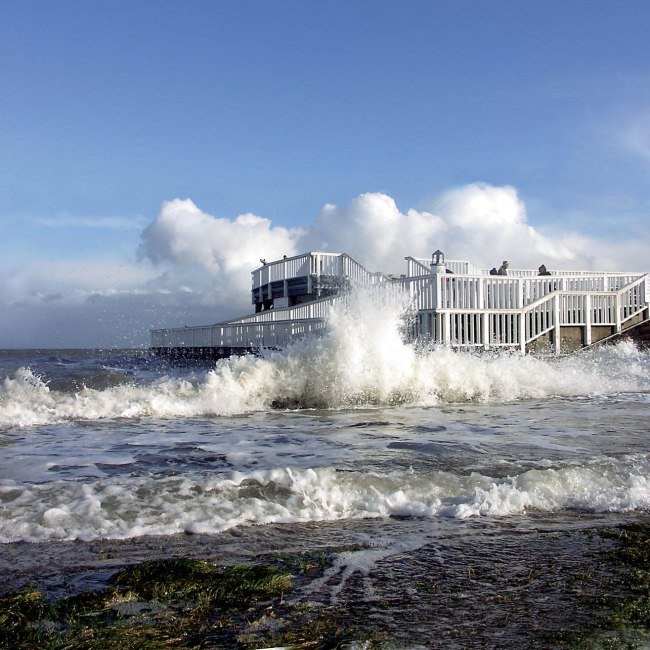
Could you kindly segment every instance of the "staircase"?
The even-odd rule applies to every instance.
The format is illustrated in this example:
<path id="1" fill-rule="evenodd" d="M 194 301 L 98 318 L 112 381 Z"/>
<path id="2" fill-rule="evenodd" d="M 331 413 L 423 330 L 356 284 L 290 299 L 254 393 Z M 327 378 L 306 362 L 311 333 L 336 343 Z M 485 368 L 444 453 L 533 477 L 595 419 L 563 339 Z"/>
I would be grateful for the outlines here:
<path id="1" fill-rule="evenodd" d="M 624 339 L 632 339 L 640 348 L 645 349 L 650 348 L 650 319 L 648 319 L 624 331 L 620 336 Z"/>

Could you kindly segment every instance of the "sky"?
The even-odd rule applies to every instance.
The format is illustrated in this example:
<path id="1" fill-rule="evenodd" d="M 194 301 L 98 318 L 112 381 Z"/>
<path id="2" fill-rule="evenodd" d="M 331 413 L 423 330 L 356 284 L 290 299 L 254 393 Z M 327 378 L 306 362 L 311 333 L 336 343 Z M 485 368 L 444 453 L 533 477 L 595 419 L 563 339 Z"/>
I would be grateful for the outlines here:
<path id="1" fill-rule="evenodd" d="M 491 267 L 508 258 L 512 267 L 650 271 L 650 89 L 649 4 L 646 0 L 453 1 L 316 0 L 73 1 L 4 0 L 0 4 L 0 348 L 146 347 L 149 328 L 210 323 L 250 312 L 250 273 L 263 257 L 269 260 L 310 250 L 347 252 L 372 271 L 403 272 L 405 255 L 427 257 L 438 247 L 449 257 Z"/>

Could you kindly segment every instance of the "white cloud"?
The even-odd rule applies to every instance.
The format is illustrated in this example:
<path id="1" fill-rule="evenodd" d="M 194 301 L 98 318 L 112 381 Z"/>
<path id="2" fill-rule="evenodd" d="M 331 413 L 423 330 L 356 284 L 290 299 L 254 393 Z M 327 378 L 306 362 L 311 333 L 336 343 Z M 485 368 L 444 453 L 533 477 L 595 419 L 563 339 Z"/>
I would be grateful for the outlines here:
<path id="1" fill-rule="evenodd" d="M 349 253 L 370 270 L 397 272 L 404 266 L 403 259 L 406 255 L 428 254 L 428 247 L 426 243 L 441 238 L 448 225 L 442 219 L 431 212 L 412 210 L 402 214 L 393 198 L 383 193 L 364 193 L 342 207 L 329 204 L 323 208 L 312 228 L 308 229 L 300 241 L 302 250 L 319 250 Z"/>
<path id="2" fill-rule="evenodd" d="M 363 194 L 343 206 L 328 205 L 323 208 L 313 228 L 309 229 L 301 240 L 302 249 L 323 249 L 348 252 L 371 269 L 394 272 L 404 269 L 404 256 L 427 257 L 438 248 L 444 251 L 450 259 L 465 259 L 482 266 L 499 265 L 502 259 L 508 259 L 516 265 L 536 267 L 541 263 L 566 265 L 577 263 L 588 264 L 589 260 L 580 253 L 586 244 L 578 237 L 559 233 L 553 238 L 544 235 L 528 224 L 525 206 L 513 187 L 497 187 L 485 184 L 474 184 L 449 190 L 430 200 L 425 210 L 411 209 L 402 214 L 392 197 L 379 193 Z"/>
<path id="3" fill-rule="evenodd" d="M 154 279 L 157 275 L 150 265 L 137 264 L 133 262 L 107 260 L 97 261 L 42 261 L 36 260 L 27 265 L 15 265 L 0 269 L 0 298 L 10 304 L 14 302 L 39 302 L 45 296 L 59 295 L 64 302 L 75 303 L 82 302 L 91 294 L 105 294 L 137 291 L 146 283 Z"/>
<path id="4" fill-rule="evenodd" d="M 219 218 L 202 211 L 190 200 L 175 199 L 164 203 L 160 212 L 152 223 L 143 232 L 139 255 L 156 263 L 184 270 L 198 268 L 206 271 L 213 289 L 221 291 L 225 300 L 237 299 L 250 290 L 250 271 L 260 264 L 260 258 L 277 259 L 285 254 L 290 256 L 298 252 L 296 245 L 303 231 L 298 228 L 273 227 L 270 220 L 250 213 L 237 216 L 233 219 Z"/>
<path id="5" fill-rule="evenodd" d="M 439 214 L 448 226 L 440 247 L 447 251 L 451 258 L 465 259 L 483 266 L 498 266 L 502 259 L 508 259 L 516 266 L 528 266 L 536 269 L 542 261 L 548 265 L 573 263 L 578 257 L 578 250 L 569 244 L 569 236 L 558 232 L 553 238 L 545 236 L 528 224 L 525 206 L 514 188 L 509 186 L 497 187 L 480 183 L 446 191 L 431 201 L 431 209 Z"/>
<path id="6" fill-rule="evenodd" d="M 232 219 L 216 218 L 202 211 L 190 200 L 175 200 L 164 203 L 158 217 L 143 232 L 140 256 L 174 269 L 173 274 L 159 277 L 161 287 L 168 284 L 170 277 L 196 288 L 201 283 L 203 295 L 220 296 L 222 305 L 249 295 L 251 270 L 259 265 L 260 257 L 270 260 L 310 250 L 349 253 L 369 269 L 393 272 L 404 270 L 404 256 L 427 257 L 438 247 L 451 259 L 466 259 L 480 266 L 499 266 L 501 259 L 508 259 L 512 266 L 535 268 L 543 262 L 551 268 L 607 270 L 645 268 L 647 242 L 635 240 L 614 243 L 571 232 L 543 233 L 529 223 L 525 205 L 514 187 L 477 183 L 448 190 L 429 200 L 425 209 L 401 211 L 392 197 L 382 193 L 364 193 L 342 206 L 326 204 L 313 224 L 303 229 L 274 227 L 270 220 L 249 213 Z"/>
<path id="7" fill-rule="evenodd" d="M 145 229 L 140 253 L 157 263 L 169 262 L 183 266 L 199 266 L 212 273 L 227 271 L 258 264 L 260 257 L 276 258 L 286 254 L 294 254 L 296 242 L 301 233 L 301 229 L 288 229 L 281 227 L 272 227 L 270 220 L 250 213 L 237 216 L 232 220 L 212 216 L 202 211 L 190 200 L 175 199 L 164 203 L 160 212 L 152 224 Z"/>
<path id="8" fill-rule="evenodd" d="M 428 257 L 438 247 L 451 259 L 465 259 L 489 268 L 508 258 L 512 266 L 535 268 L 543 262 L 550 268 L 606 270 L 647 270 L 648 235 L 633 240 L 611 241 L 577 233 L 542 231 L 529 223 L 526 207 L 514 188 L 474 184 L 446 191 L 428 201 L 424 209 L 401 211 L 392 197 L 382 193 L 364 193 L 342 206 L 325 205 L 312 224 L 302 228 L 277 227 L 268 219 L 248 213 L 231 219 L 215 217 L 199 209 L 192 201 L 178 199 L 164 203 L 158 215 L 142 232 L 138 261 L 46 262 L 35 260 L 20 264 L 0 261 L 0 347 L 146 345 L 148 328 L 210 323 L 250 312 L 250 271 L 259 266 L 259 258 L 271 260 L 311 250 L 347 252 L 372 271 L 404 272 L 404 256 Z"/>

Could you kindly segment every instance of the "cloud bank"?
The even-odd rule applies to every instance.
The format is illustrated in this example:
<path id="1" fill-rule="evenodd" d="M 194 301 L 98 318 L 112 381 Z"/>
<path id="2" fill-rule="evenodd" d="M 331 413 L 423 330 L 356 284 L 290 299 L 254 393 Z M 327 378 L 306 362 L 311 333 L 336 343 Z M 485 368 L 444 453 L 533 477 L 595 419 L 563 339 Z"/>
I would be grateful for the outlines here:
<path id="1" fill-rule="evenodd" d="M 364 193 L 342 206 L 328 204 L 323 207 L 312 225 L 293 229 L 274 227 L 268 219 L 250 214 L 241 215 L 231 220 L 212 216 L 202 211 L 190 200 L 166 202 L 154 222 L 143 231 L 139 255 L 157 265 L 184 270 L 191 268 L 200 269 L 222 287 L 242 286 L 242 274 L 248 287 L 248 272 L 259 265 L 260 257 L 270 260 L 310 250 L 349 253 L 369 269 L 393 272 L 404 270 L 404 256 L 427 257 L 438 247 L 451 259 L 465 259 L 486 267 L 498 265 L 502 259 L 508 259 L 513 267 L 537 267 L 541 262 L 552 268 L 596 270 L 642 269 L 646 263 L 645 243 L 629 241 L 616 245 L 576 233 L 545 233 L 529 224 L 525 205 L 513 187 L 478 183 L 448 190 L 427 201 L 424 209 L 401 211 L 393 198 L 383 193 Z"/>
<path id="2" fill-rule="evenodd" d="M 96 347 L 148 345 L 148 328 L 210 323 L 250 312 L 250 271 L 259 266 L 260 258 L 271 260 L 312 250 L 349 253 L 371 271 L 404 272 L 404 256 L 427 257 L 439 247 L 451 259 L 466 259 L 484 267 L 498 266 L 504 258 L 514 267 L 536 267 L 543 262 L 548 268 L 647 271 L 648 238 L 611 242 L 582 233 L 544 231 L 529 223 L 525 205 L 515 188 L 478 183 L 448 190 L 424 202 L 420 209 L 401 210 L 394 199 L 385 193 L 363 193 L 344 205 L 326 204 L 311 223 L 295 229 L 276 226 L 267 218 L 249 213 L 230 218 L 209 215 L 188 199 L 165 201 L 157 215 L 133 241 L 134 259 L 130 261 L 66 261 L 7 266 L 0 261 L 0 347 Z"/>

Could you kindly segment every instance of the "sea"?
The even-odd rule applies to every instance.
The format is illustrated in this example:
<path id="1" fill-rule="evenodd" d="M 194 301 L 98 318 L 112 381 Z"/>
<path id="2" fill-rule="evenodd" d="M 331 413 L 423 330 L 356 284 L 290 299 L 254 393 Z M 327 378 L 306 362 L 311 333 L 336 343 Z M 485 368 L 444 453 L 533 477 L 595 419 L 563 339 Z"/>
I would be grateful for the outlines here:
<path id="1" fill-rule="evenodd" d="M 215 361 L 168 360 L 142 350 L 2 350 L 0 363 L 0 592 L 35 584 L 55 595 L 97 586 L 119 565 L 156 556 L 182 554 L 249 562 L 273 553 L 338 548 L 336 564 L 309 590 L 327 604 L 356 603 L 357 615 L 398 647 L 455 647 L 431 641 L 445 630 L 485 631 L 482 640 L 499 638 L 504 643 L 536 638 L 529 615 L 499 620 L 500 606 L 484 579 L 482 590 L 450 604 L 451 586 L 471 579 L 479 567 L 502 567 L 504 572 L 531 578 L 532 566 L 564 559 L 559 571 L 589 552 L 590 537 L 579 532 L 649 517 L 650 509 L 650 354 L 627 341 L 557 357 L 496 351 L 466 352 L 404 342 L 405 306 L 375 299 L 333 309 L 322 337 L 297 341 L 283 349 Z M 551 585 L 539 586 L 539 609 L 561 617 L 565 603 Z"/>

